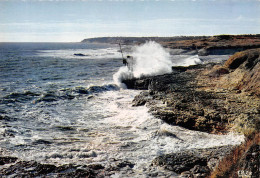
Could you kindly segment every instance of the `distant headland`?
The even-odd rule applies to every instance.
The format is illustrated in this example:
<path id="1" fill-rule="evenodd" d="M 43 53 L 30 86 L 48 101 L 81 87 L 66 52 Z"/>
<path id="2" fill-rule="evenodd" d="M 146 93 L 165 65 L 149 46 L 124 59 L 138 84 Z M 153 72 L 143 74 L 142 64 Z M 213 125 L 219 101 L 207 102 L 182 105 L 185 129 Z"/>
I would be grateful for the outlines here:
<path id="1" fill-rule="evenodd" d="M 88 38 L 83 40 L 80 42 L 97 43 L 110 43 L 112 44 L 119 43 L 119 42 L 123 44 L 134 44 L 143 43 L 147 41 L 155 41 L 160 43 L 161 42 L 168 42 L 186 40 L 193 40 L 206 39 L 210 37 L 208 36 L 175 36 L 173 37 L 106 37 Z"/>
<path id="2" fill-rule="evenodd" d="M 233 54 L 238 51 L 242 51 L 247 49 L 260 48 L 260 34 L 248 34 L 246 35 L 227 35 L 205 36 L 185 36 L 163 37 L 106 37 L 90 38 L 82 40 L 81 42 L 86 43 L 105 43 L 116 44 L 120 43 L 126 45 L 138 45 L 146 42 L 147 41 L 156 41 L 162 45 L 166 48 L 175 49 L 192 50 L 196 50 L 199 55 L 226 54 Z"/>

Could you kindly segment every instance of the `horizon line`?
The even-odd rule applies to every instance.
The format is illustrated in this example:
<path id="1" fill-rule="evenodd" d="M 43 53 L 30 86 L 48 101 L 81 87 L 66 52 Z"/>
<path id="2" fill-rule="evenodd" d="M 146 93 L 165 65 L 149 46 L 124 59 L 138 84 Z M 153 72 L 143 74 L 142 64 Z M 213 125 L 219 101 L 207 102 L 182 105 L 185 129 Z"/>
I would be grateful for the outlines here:
<path id="1" fill-rule="evenodd" d="M 0 43 L 80 43 L 84 40 L 87 39 L 104 38 L 164 38 L 181 37 L 209 37 L 225 35 L 237 36 L 246 35 L 252 36 L 256 35 L 260 35 L 260 33 L 252 34 L 248 33 L 246 34 L 224 34 L 206 35 L 184 35 L 166 36 L 105 36 L 93 37 L 89 37 L 85 38 L 80 41 L 0 41 Z"/>

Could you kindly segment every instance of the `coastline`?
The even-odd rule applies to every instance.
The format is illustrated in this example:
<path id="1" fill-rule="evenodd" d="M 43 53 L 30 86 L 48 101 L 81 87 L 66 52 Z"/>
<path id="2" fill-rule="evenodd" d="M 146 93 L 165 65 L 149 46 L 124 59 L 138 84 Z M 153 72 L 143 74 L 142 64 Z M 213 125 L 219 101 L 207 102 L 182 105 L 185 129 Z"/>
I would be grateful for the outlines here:
<path id="1" fill-rule="evenodd" d="M 246 142 L 235 148 L 229 147 L 225 153 L 221 156 L 215 153 L 219 151 L 223 153 L 223 148 L 219 147 L 208 150 L 194 150 L 191 152 L 184 152 L 161 156 L 155 159 L 154 164 L 187 176 L 209 176 L 211 171 L 218 170 L 217 163 L 223 159 L 226 160 L 225 156 L 231 154 L 235 155 L 234 150 L 241 149 L 243 153 L 256 154 L 250 166 L 244 167 L 237 165 L 239 160 L 244 160 L 245 164 L 249 164 L 250 160 L 245 159 L 243 155 L 240 154 L 237 162 L 230 163 L 229 167 L 235 166 L 235 169 L 229 169 L 225 172 L 218 171 L 227 176 L 233 175 L 238 176 L 238 171 L 246 171 L 251 173 L 253 178 L 259 176 L 259 170 L 252 168 L 259 165 L 257 159 L 259 155 L 259 130 L 260 122 L 259 118 L 260 98 L 260 80 L 259 76 L 260 68 L 260 49 L 252 49 L 237 53 L 232 56 L 223 64 L 214 63 L 197 65 L 186 67 L 173 67 L 173 73 L 164 75 L 140 78 L 123 81 L 128 88 L 145 90 L 133 99 L 133 106 L 139 106 L 146 105 L 151 113 L 157 118 L 162 120 L 171 125 L 177 125 L 188 129 L 217 134 L 226 134 L 230 132 L 234 132 L 246 135 Z M 215 159 L 215 167 L 210 167 L 213 156 Z M 220 174 L 214 172 L 214 177 Z M 185 163 L 178 162 L 180 160 Z"/>
<path id="2" fill-rule="evenodd" d="M 260 48 L 260 34 L 246 34 L 244 35 L 226 35 L 204 36 L 185 36 L 163 37 L 106 37 L 90 38 L 82 40 L 81 43 L 97 43 L 114 44 L 118 44 L 120 43 L 124 45 L 139 45 L 144 43 L 147 41 L 154 41 L 160 44 L 165 48 L 172 50 L 177 50 L 179 55 L 180 54 L 192 53 L 197 54 L 202 56 L 213 55 L 218 55 L 233 54 L 237 52 L 249 49 Z"/>
<path id="3" fill-rule="evenodd" d="M 127 81 L 129 88 L 138 89 L 144 90 L 141 94 L 137 95 L 133 101 L 133 106 L 136 107 L 146 105 L 154 116 L 172 125 L 178 125 L 191 130 L 195 130 L 215 134 L 226 134 L 231 131 L 243 133 L 252 144 L 245 147 L 244 153 L 249 154 L 254 158 L 258 156 L 257 151 L 259 143 L 257 135 L 259 132 L 257 121 L 257 116 L 259 116 L 259 87 L 257 81 L 259 81 L 259 50 L 250 50 L 232 56 L 229 61 L 224 64 L 214 63 L 204 64 L 185 67 L 173 67 L 173 73 L 152 77 L 148 77 Z M 163 169 L 177 175 L 201 177 L 209 176 L 212 171 L 220 169 L 217 166 L 219 161 L 227 159 L 227 155 L 235 155 L 234 150 L 238 148 L 230 145 L 203 149 L 193 149 L 160 156 L 154 159 L 151 166 L 156 168 Z M 119 161 L 109 167 L 105 167 L 100 164 L 92 165 L 64 165 L 60 166 L 48 164 L 43 164 L 33 161 L 24 161 L 13 157 L 1 156 L 0 162 L 3 166 L 0 175 L 8 175 L 15 172 L 17 175 L 32 176 L 56 176 L 69 177 L 73 176 L 78 177 L 101 177 L 110 176 L 121 169 L 134 167 L 133 163 L 125 161 Z M 171 137 L 178 139 L 177 136 L 166 130 L 157 133 L 164 136 Z M 250 167 L 244 167 L 243 172 L 252 171 Z M 233 173 L 223 174 L 227 176 L 238 172 L 233 169 Z M 0 117 L 1 120 L 8 120 L 9 118 Z M 253 175 L 260 174 L 254 171 Z M 155 177 L 160 175 L 150 174 Z M 235 169 L 241 170 L 241 166 Z M 240 156 L 242 161 L 244 155 Z M 249 160 L 245 159 L 247 165 Z M 253 117 L 254 122 L 250 123 Z"/>

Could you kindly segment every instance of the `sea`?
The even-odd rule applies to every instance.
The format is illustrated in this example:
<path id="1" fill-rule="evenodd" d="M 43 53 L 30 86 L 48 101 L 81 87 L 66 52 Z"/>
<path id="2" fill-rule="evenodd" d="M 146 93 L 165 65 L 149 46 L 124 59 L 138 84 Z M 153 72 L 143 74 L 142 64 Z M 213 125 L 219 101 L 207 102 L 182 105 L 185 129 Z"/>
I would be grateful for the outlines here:
<path id="1" fill-rule="evenodd" d="M 128 89 L 120 82 L 126 77 L 148 75 L 155 75 L 170 72 L 171 65 L 190 65 L 217 60 L 224 60 L 227 56 L 210 56 L 202 58 L 197 55 L 173 55 L 168 51 L 155 42 L 150 42 L 140 46 L 127 46 L 129 50 L 123 51 L 123 56 L 131 55 L 139 61 L 135 71 L 130 71 L 122 62 L 122 56 L 119 46 L 114 44 L 62 43 L 0 43 L 0 151 L 3 156 L 7 155 L 17 157 L 21 160 L 33 160 L 43 163 L 48 163 L 58 165 L 70 164 L 83 165 L 100 164 L 106 167 L 125 161 L 129 162 L 134 166 L 122 168 L 110 177 L 148 177 L 152 172 L 164 176 L 171 174 L 165 170 L 150 166 L 153 159 L 161 155 L 196 148 L 208 148 L 216 146 L 235 145 L 240 144 L 245 137 L 231 133 L 224 135 L 215 135 L 197 131 L 193 131 L 177 126 L 169 125 L 151 115 L 146 106 L 132 107 L 132 101 L 141 91 Z M 165 131 L 175 134 L 177 138 L 157 133 Z M 152 68 L 164 64 L 159 68 Z M 84 54 L 79 56 L 74 54 Z"/>

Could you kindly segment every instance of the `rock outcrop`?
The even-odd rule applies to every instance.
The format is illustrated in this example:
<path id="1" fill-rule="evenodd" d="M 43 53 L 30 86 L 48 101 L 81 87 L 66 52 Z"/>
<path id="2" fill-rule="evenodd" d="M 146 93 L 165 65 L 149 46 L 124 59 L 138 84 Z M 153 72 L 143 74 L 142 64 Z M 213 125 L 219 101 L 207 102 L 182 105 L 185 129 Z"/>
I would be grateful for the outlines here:
<path id="1" fill-rule="evenodd" d="M 254 49 L 248 50 L 241 52 L 239 52 L 229 58 L 226 62 L 224 66 L 225 66 L 233 71 L 232 72 L 231 77 L 236 77 L 237 79 L 236 81 L 237 83 L 235 87 L 240 90 L 244 90 L 245 91 L 250 92 L 258 96 L 260 96 L 260 48 L 257 49 Z"/>
<path id="2" fill-rule="evenodd" d="M 146 105 L 154 116 L 164 121 L 169 124 L 178 125 L 190 129 L 219 134 L 225 133 L 231 130 L 243 133 L 247 136 L 253 133 L 258 133 L 258 140 L 253 139 L 254 143 L 244 149 L 244 151 L 235 151 L 240 149 L 236 149 L 230 152 L 230 160 L 235 161 L 228 170 L 224 170 L 221 174 L 217 173 L 213 175 L 222 175 L 222 177 L 228 177 L 231 175 L 238 175 L 240 169 L 242 174 L 249 173 L 255 177 L 259 176 L 259 155 L 260 107 L 260 62 L 259 64 L 260 49 L 252 49 L 237 53 L 229 58 L 224 65 L 208 64 L 201 65 L 185 68 L 173 67 L 173 73 L 151 77 L 144 77 L 140 79 L 132 79 L 128 81 L 124 81 L 129 88 L 145 90 L 133 99 L 133 106 Z M 187 177 L 202 177 L 209 176 L 220 159 L 226 155 L 232 148 L 228 147 L 223 150 L 219 148 L 190 150 L 179 153 L 174 153 L 160 156 L 153 161 L 153 166 L 159 166 Z M 215 166 L 210 166 L 213 162 Z M 227 164 L 230 163 L 228 159 Z"/>
<path id="3" fill-rule="evenodd" d="M 260 132 L 256 133 L 258 132 L 252 134 L 247 137 L 245 142 L 242 144 L 233 149 L 229 154 L 222 159 L 215 170 L 211 173 L 210 177 L 212 178 L 219 177 L 243 177 L 258 178 L 260 175 Z"/>
<path id="4" fill-rule="evenodd" d="M 103 177 L 108 177 L 114 174 L 122 169 L 132 169 L 136 165 L 128 161 L 120 160 L 113 160 L 115 164 L 105 167 L 100 164 L 80 165 L 68 164 L 60 165 L 48 164 L 44 164 L 34 161 L 23 161 L 15 157 L 5 156 L 1 156 L 0 152 L 0 177 L 69 177 L 67 178 L 74 177 L 84 177 L 88 178 Z"/>
<path id="5" fill-rule="evenodd" d="M 259 95 L 260 76 L 259 73 L 260 68 L 259 59 L 260 49 L 255 49 L 238 53 L 233 56 L 222 66 L 211 64 L 201 65 L 190 67 L 180 70 L 175 70 L 170 74 L 150 77 L 146 77 L 139 79 L 132 79 L 127 81 L 123 81 L 129 88 L 136 89 L 145 89 L 149 91 L 141 92 L 140 95 L 136 96 L 133 102 L 135 106 L 147 104 L 152 114 L 170 124 L 177 125 L 190 129 L 214 133 L 225 132 L 231 128 L 244 133 L 248 134 L 254 130 L 259 129 L 260 108 Z"/>
<path id="6" fill-rule="evenodd" d="M 39 177 L 37 176 L 46 177 L 91 177 L 95 178 L 98 173 L 98 170 L 104 167 L 96 167 L 95 169 L 91 167 L 84 166 L 80 168 L 79 166 L 71 165 L 56 166 L 51 164 L 41 164 L 34 161 L 19 161 L 14 164 L 7 166 L 5 165 L 8 164 L 17 160 L 17 158 L 11 157 L 13 158 L 7 157 L 0 157 L 0 161 L 5 160 L 3 164 L 1 164 L 6 166 L 5 168 L 0 169 L 0 174 L 1 176 L 12 177 Z M 8 160 L 10 161 L 5 161 Z"/>
<path id="7" fill-rule="evenodd" d="M 203 149 L 195 149 L 169 154 L 163 155 L 158 157 L 153 160 L 152 166 L 159 166 L 165 169 L 173 171 L 185 177 L 207 177 L 210 173 L 218 164 L 219 160 L 221 160 L 224 156 L 230 152 L 231 148 L 231 147 L 226 146 L 224 147 L 218 147 Z"/>

